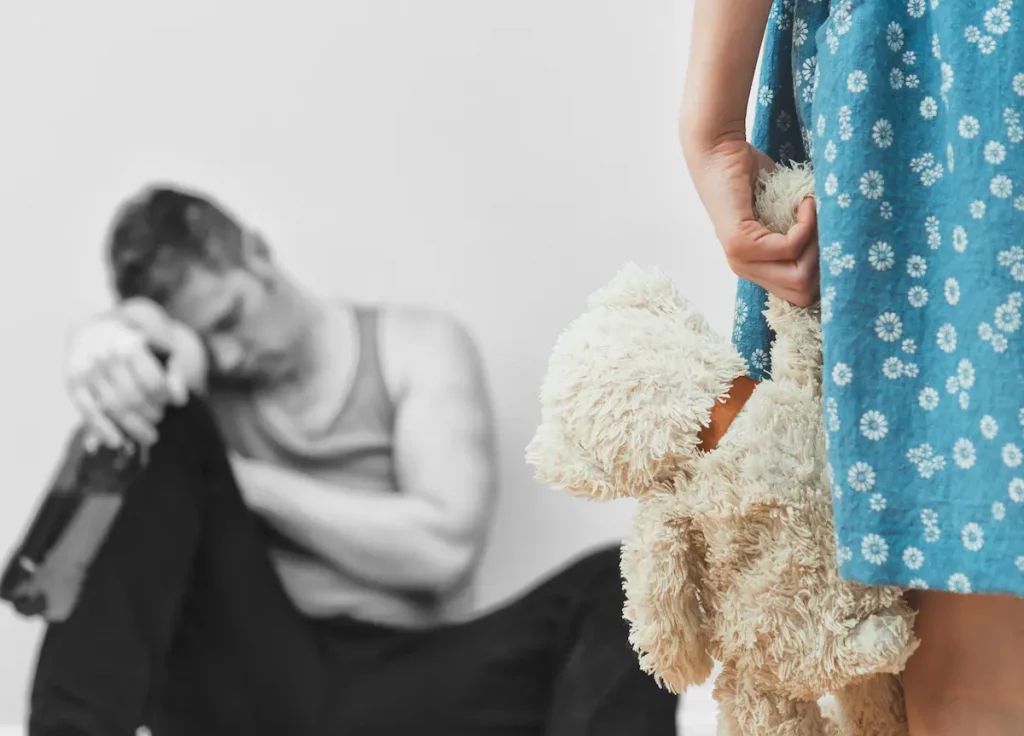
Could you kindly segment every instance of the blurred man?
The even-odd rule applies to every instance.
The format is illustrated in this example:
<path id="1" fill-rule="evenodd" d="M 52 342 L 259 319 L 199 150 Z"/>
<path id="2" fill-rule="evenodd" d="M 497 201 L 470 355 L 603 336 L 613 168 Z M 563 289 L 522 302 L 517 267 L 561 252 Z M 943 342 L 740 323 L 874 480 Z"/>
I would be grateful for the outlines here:
<path id="1" fill-rule="evenodd" d="M 128 440 L 148 448 L 149 462 L 93 564 L 72 618 L 49 628 L 42 645 L 31 696 L 30 736 L 126 736 L 144 724 L 157 736 L 392 734 L 580 736 L 675 734 L 676 699 L 640 671 L 627 639 L 616 548 L 605 549 L 571 565 L 508 607 L 468 621 L 475 575 L 493 514 L 497 474 L 492 419 L 482 368 L 472 340 L 453 319 L 431 311 L 322 302 L 285 276 L 260 236 L 206 197 L 172 188 L 151 188 L 126 203 L 114 220 L 108 252 L 119 305 L 75 332 L 67 355 L 70 396 L 97 442 L 115 446 Z M 165 368 L 152 349 L 170 354 Z"/>

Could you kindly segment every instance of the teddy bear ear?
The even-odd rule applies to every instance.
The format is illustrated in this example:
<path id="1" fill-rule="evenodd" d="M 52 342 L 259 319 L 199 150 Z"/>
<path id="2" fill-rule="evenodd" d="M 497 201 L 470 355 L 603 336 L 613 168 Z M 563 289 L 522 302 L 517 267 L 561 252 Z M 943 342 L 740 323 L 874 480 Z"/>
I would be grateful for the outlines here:
<path id="1" fill-rule="evenodd" d="M 666 272 L 656 268 L 645 270 L 634 262 L 626 262 L 607 285 L 591 294 L 587 301 L 588 308 L 592 310 L 602 308 L 638 309 L 658 313 L 676 312 L 689 309 L 689 305 L 677 293 L 671 278 Z"/>

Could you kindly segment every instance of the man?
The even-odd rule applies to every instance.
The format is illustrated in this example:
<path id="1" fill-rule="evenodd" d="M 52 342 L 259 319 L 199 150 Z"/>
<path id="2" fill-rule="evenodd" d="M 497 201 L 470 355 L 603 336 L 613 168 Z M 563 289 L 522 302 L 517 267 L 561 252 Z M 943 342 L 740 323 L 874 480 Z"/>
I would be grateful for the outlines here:
<path id="1" fill-rule="evenodd" d="M 131 199 L 116 216 L 108 250 L 119 306 L 75 332 L 69 351 L 68 379 L 71 396 L 96 441 L 114 446 L 130 440 L 146 448 L 149 460 L 91 568 L 72 618 L 49 628 L 41 649 L 31 697 L 30 736 L 125 736 L 144 723 L 156 736 L 394 734 L 578 736 L 675 734 L 676 699 L 640 671 L 627 639 L 616 548 L 602 550 L 570 566 L 505 609 L 467 621 L 473 583 L 494 507 L 496 468 L 488 395 L 473 341 L 455 321 L 436 312 L 324 302 L 303 290 L 280 270 L 263 239 L 206 197 L 172 188 L 152 188 Z M 151 351 L 170 355 L 164 367 Z"/>

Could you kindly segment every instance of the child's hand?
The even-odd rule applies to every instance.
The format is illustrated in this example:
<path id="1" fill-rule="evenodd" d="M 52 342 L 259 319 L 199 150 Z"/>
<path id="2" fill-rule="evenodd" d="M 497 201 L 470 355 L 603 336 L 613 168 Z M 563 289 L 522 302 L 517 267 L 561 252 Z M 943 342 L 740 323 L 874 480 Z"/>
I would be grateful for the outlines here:
<path id="1" fill-rule="evenodd" d="M 754 185 L 761 170 L 770 170 L 775 166 L 769 158 L 742 139 L 720 141 L 711 147 L 692 146 L 688 148 L 687 161 L 698 193 L 709 215 L 732 270 L 740 277 L 763 287 L 769 292 L 798 306 L 809 306 L 817 300 L 819 293 L 819 270 L 816 213 L 813 200 L 807 198 L 799 207 L 796 224 L 785 234 L 771 233 L 755 218 L 753 211 Z"/>

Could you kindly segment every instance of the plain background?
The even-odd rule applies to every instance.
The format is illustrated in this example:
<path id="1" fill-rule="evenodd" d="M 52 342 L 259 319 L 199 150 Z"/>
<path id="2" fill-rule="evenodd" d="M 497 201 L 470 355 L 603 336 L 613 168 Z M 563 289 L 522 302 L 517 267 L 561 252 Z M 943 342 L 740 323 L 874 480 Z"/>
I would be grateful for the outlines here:
<path id="1" fill-rule="evenodd" d="M 582 311 L 587 294 L 604 284 L 627 259 L 668 269 L 718 330 L 730 328 L 734 285 L 683 167 L 676 136 L 677 109 L 690 29 L 691 0 L 516 0 L 343 0 L 141 2 L 134 0 L 65 1 L 5 4 L 0 31 L 0 203 L 6 286 L 0 293 L 4 352 L 0 382 L 5 391 L 0 453 L 5 476 L 0 504 L 0 549 L 12 546 L 46 483 L 74 418 L 61 383 L 63 347 L 69 327 L 110 303 L 100 249 L 110 214 L 121 198 L 146 182 L 161 180 L 204 188 L 264 231 L 287 270 L 322 294 L 435 306 L 452 311 L 468 325 L 482 346 L 500 425 L 503 475 L 501 504 L 481 583 L 481 608 L 507 601 L 552 568 L 593 545 L 617 539 L 631 511 L 627 502 L 597 506 L 536 484 L 522 454 L 539 418 L 538 387 L 557 333 Z M 0 723 L 22 722 L 27 679 L 41 628 L 2 609 L 0 616 Z"/>

